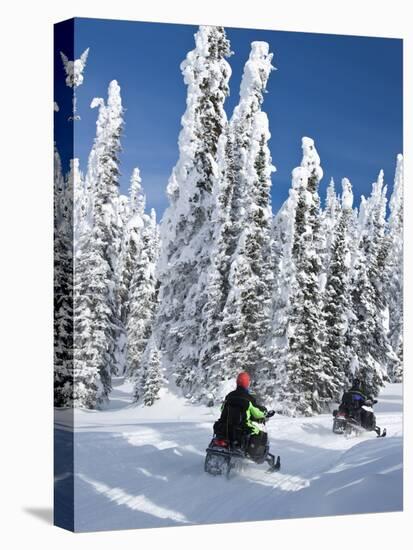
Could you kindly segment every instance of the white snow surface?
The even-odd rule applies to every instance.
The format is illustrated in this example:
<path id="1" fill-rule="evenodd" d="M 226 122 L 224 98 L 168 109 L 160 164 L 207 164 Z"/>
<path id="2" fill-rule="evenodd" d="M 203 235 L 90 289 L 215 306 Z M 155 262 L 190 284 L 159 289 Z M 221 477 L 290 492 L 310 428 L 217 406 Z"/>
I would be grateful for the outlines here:
<path id="1" fill-rule="evenodd" d="M 151 407 L 133 406 L 131 397 L 132 385 L 119 378 L 115 380 L 115 386 L 106 410 L 98 411 L 75 410 L 75 450 L 75 530 L 84 531 L 277 519 L 402 510 L 403 457 L 402 418 L 402 384 L 386 385 L 375 408 L 378 426 L 387 427 L 388 436 L 379 440 L 371 433 L 349 439 L 332 433 L 332 416 L 324 415 L 307 418 L 289 418 L 276 415 L 267 424 L 272 451 L 281 456 L 281 470 L 277 473 L 267 474 L 266 466 L 247 462 L 243 471 L 231 479 L 210 476 L 203 471 L 205 449 L 211 437 L 213 421 L 220 415 L 218 409 L 192 405 L 165 389 L 161 400 Z M 56 409 L 55 414 L 57 443 L 62 452 L 69 436 L 72 412 Z M 72 483 L 71 474 L 63 469 L 56 473 L 55 481 L 63 492 Z"/>

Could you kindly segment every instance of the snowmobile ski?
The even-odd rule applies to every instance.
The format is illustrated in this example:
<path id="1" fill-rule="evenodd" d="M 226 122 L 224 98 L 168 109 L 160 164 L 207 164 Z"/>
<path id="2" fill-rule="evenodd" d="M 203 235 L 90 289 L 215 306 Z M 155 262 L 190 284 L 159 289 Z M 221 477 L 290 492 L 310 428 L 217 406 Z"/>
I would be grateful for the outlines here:
<path id="1" fill-rule="evenodd" d="M 275 462 L 273 459 L 273 464 L 271 464 L 269 470 L 268 468 L 267 473 L 272 473 L 280 470 L 281 464 L 280 460 L 280 456 L 277 456 L 277 458 Z M 276 458 L 274 457 L 273 457 L 274 459 Z"/>
<path id="2" fill-rule="evenodd" d="M 376 427 L 376 429 L 377 437 L 380 438 L 386 437 L 387 433 L 386 427 L 385 429 L 384 427 L 382 431 L 380 427 Z"/>

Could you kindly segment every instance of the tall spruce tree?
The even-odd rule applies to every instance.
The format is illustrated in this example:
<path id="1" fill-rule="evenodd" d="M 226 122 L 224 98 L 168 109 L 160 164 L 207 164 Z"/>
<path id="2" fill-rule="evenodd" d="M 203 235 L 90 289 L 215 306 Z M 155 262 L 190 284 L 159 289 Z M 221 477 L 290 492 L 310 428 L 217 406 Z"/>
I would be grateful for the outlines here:
<path id="1" fill-rule="evenodd" d="M 73 402 L 73 297 L 73 235 L 72 228 L 73 194 L 74 183 L 68 186 L 68 180 L 63 178 L 60 155 L 55 148 L 54 161 L 54 404 L 58 407 L 71 406 Z M 70 177 L 74 177 L 73 171 Z"/>
<path id="2" fill-rule="evenodd" d="M 196 392 L 197 369 L 199 362 L 199 332 L 202 321 L 202 314 L 206 301 L 206 275 L 209 269 L 212 234 L 211 221 L 213 208 L 212 191 L 217 170 L 218 141 L 227 123 L 224 104 L 228 91 L 228 83 L 231 71 L 226 59 L 230 54 L 230 46 L 222 27 L 201 26 L 195 36 L 195 49 L 189 52 L 181 68 L 188 89 L 187 100 L 187 109 L 182 119 L 182 128 L 179 139 L 180 156 L 168 184 L 169 205 L 162 222 L 162 252 L 159 266 L 160 284 L 160 306 L 155 325 L 155 330 L 163 358 L 171 365 L 177 384 L 187 396 Z"/>
<path id="3" fill-rule="evenodd" d="M 120 318 L 123 324 L 127 324 L 129 309 L 129 297 L 131 282 L 134 273 L 135 267 L 142 250 L 142 233 L 144 229 L 145 221 L 146 217 L 144 213 L 145 210 L 146 198 L 142 190 L 141 178 L 139 169 L 135 168 L 131 176 L 129 192 L 128 218 L 123 228 L 122 240 L 118 265 L 118 294 L 119 312 Z"/>
<path id="4" fill-rule="evenodd" d="M 150 216 L 144 215 L 144 226 L 141 233 L 141 248 L 138 257 L 135 261 L 132 277 L 128 294 L 128 315 L 126 320 L 127 338 L 127 360 L 126 375 L 137 380 L 142 379 L 141 359 L 152 333 L 152 327 L 157 305 L 158 286 L 156 272 L 156 267 L 159 255 L 159 236 L 155 212 L 153 209 Z"/>
<path id="5" fill-rule="evenodd" d="M 350 336 L 353 355 L 351 369 L 353 376 L 358 376 L 363 382 L 365 392 L 376 397 L 387 378 L 387 365 L 395 359 L 387 338 L 387 332 L 385 320 L 385 311 L 386 307 L 384 292 L 382 285 L 385 240 L 386 188 L 384 184 L 383 170 L 376 181 L 373 185 L 372 192 L 368 200 L 362 201 L 360 212 L 360 239 L 352 279 L 352 308 L 354 316 L 350 327 L 351 331 Z"/>
<path id="6" fill-rule="evenodd" d="M 256 384 L 255 389 L 261 393 L 266 391 L 265 385 L 259 386 L 258 381 L 264 382 L 270 376 L 271 364 L 269 350 L 273 272 L 271 262 L 271 242 L 272 218 L 270 194 L 271 184 L 271 173 L 274 169 L 267 143 L 270 138 L 267 115 L 260 110 L 271 69 L 272 57 L 265 42 L 252 42 L 249 58 L 245 66 L 240 93 L 240 101 L 234 112 L 229 128 L 233 150 L 232 166 L 234 183 L 230 212 L 231 230 L 229 236 L 233 246 L 230 269 L 228 275 L 228 295 L 222 317 L 222 324 L 220 336 L 226 373 L 230 378 L 238 370 L 245 369 L 251 373 Z"/>
<path id="7" fill-rule="evenodd" d="M 70 160 L 70 169 L 66 179 L 67 179 L 66 187 L 67 189 L 67 193 L 72 197 L 73 205 L 73 210 L 71 216 L 71 230 L 73 233 L 73 253 L 76 258 L 79 248 L 79 244 L 84 235 L 90 230 L 90 221 L 88 217 L 89 203 L 88 195 L 85 185 L 85 179 L 80 169 L 80 164 L 79 159 L 75 158 Z"/>
<path id="8" fill-rule="evenodd" d="M 323 314 L 326 329 L 322 355 L 323 363 L 323 372 L 331 377 L 332 383 L 330 387 L 331 391 L 330 397 L 331 401 L 338 400 L 340 394 L 348 384 L 350 376 L 351 355 L 348 344 L 348 331 L 351 314 L 350 306 L 351 302 L 350 289 L 351 264 L 350 229 L 352 222 L 353 195 L 350 181 L 346 177 L 342 181 L 342 208 L 334 228 L 329 265 L 324 295 Z"/>
<path id="9" fill-rule="evenodd" d="M 159 398 L 159 394 L 163 380 L 161 369 L 161 354 L 153 336 L 149 341 L 143 356 L 142 359 L 142 368 L 138 375 L 135 376 L 134 396 L 134 401 L 141 401 L 146 406 L 152 406 Z"/>
<path id="10" fill-rule="evenodd" d="M 259 353 L 250 352 L 249 361 L 245 356 L 236 361 L 235 356 L 241 353 L 240 340 L 245 338 L 248 347 L 258 345 L 256 341 L 257 333 L 252 336 L 249 332 L 259 331 L 258 325 L 268 314 L 269 308 L 263 290 L 267 292 L 272 283 L 272 271 L 269 267 L 272 217 L 269 192 L 273 168 L 267 144 L 269 136 L 267 116 L 260 111 L 270 71 L 272 55 L 268 53 L 268 43 L 254 42 L 245 68 L 241 85 L 240 99 L 227 130 L 221 136 L 218 161 L 218 174 L 215 181 L 214 194 L 216 199 L 214 213 L 216 229 L 211 251 L 211 265 L 208 273 L 207 300 L 203 313 L 204 321 L 201 332 L 201 350 L 199 370 L 202 391 L 212 405 L 218 394 L 223 381 L 233 376 L 235 371 L 240 368 L 239 362 L 244 360 L 244 368 L 253 368 L 251 357 L 255 354 L 255 363 L 260 361 Z M 239 262 L 242 254 L 249 254 L 247 271 L 256 270 L 256 281 L 249 291 L 244 287 L 246 299 L 240 297 L 236 304 L 234 287 L 238 284 L 232 275 L 234 263 Z M 244 324 L 249 306 L 250 310 L 249 325 Z M 234 337 L 237 328 L 233 322 L 236 318 L 239 333 Z M 269 323 L 264 333 L 268 336 Z M 244 282 L 249 276 L 245 273 Z M 262 334 L 260 341 L 265 340 Z"/>
<path id="11" fill-rule="evenodd" d="M 293 178 L 299 181 L 298 200 L 295 215 L 294 237 L 292 253 L 295 269 L 295 278 L 288 311 L 288 348 L 282 387 L 279 394 L 282 409 L 289 414 L 301 414 L 310 415 L 326 409 L 335 385 L 332 376 L 323 372 L 321 355 L 324 338 L 324 324 L 322 316 L 322 295 L 320 289 L 321 262 L 319 252 L 321 248 L 319 235 L 320 227 L 320 202 L 318 192 L 318 186 L 323 174 L 320 164 L 320 160 L 312 139 L 303 137 L 303 159 L 300 167 L 293 172 Z"/>
<path id="12" fill-rule="evenodd" d="M 118 203 L 119 226 L 121 230 L 121 240 L 119 256 L 117 264 L 117 296 L 120 331 L 115 352 L 119 373 L 125 374 L 127 367 L 127 328 L 130 303 L 131 285 L 133 274 L 142 250 L 142 234 L 147 216 L 144 214 L 146 199 L 143 193 L 139 168 L 135 168 L 132 173 L 130 181 L 129 197 L 120 195 Z"/>
<path id="13" fill-rule="evenodd" d="M 76 405 L 91 408 L 99 406 L 106 400 L 111 389 L 111 375 L 116 372 L 116 361 L 115 357 L 116 343 L 120 331 L 116 295 L 116 264 L 120 237 L 117 214 L 120 138 L 123 124 L 120 88 L 115 80 L 109 84 L 107 105 L 99 101 L 100 111 L 97 123 L 97 131 L 94 148 L 96 152 L 96 178 L 93 183 L 94 189 L 93 227 L 80 244 L 80 249 L 75 266 L 75 348 L 74 353 L 75 385 L 74 400 Z"/>
<path id="14" fill-rule="evenodd" d="M 332 252 L 332 246 L 335 234 L 335 226 L 340 217 L 340 213 L 341 205 L 335 190 L 335 183 L 333 178 L 331 178 L 330 183 L 327 189 L 325 207 L 321 214 L 321 246 L 322 244 L 321 257 L 322 272 L 321 289 L 323 290 L 325 286 L 327 274 Z"/>
<path id="15" fill-rule="evenodd" d="M 278 372 L 274 392 L 276 396 L 286 384 L 286 366 L 288 354 L 289 339 L 288 335 L 289 329 L 289 317 L 291 302 L 296 286 L 296 267 L 293 252 L 295 233 L 296 212 L 300 193 L 307 182 L 308 172 L 300 167 L 293 170 L 292 175 L 292 183 L 288 197 L 274 218 L 273 227 L 273 264 L 275 285 L 274 286 L 272 311 L 273 357 Z"/>
<path id="16" fill-rule="evenodd" d="M 218 145 L 217 175 L 215 179 L 213 190 L 214 207 L 212 211 L 211 224 L 214 228 L 210 267 L 208 271 L 206 290 L 207 297 L 203 312 L 200 330 L 200 350 L 198 372 L 199 399 L 212 406 L 219 397 L 219 388 L 222 387 L 222 382 L 229 377 L 228 369 L 224 359 L 225 342 L 221 338 L 221 327 L 223 312 L 229 289 L 229 273 L 233 248 L 232 237 L 232 229 L 231 206 L 234 184 L 233 155 L 232 141 L 228 125 L 221 135 Z"/>
<path id="17" fill-rule="evenodd" d="M 386 286 L 385 290 L 387 299 L 389 318 L 389 330 L 388 335 L 391 346 L 398 358 L 398 362 L 392 365 L 389 371 L 390 379 L 394 382 L 401 382 L 403 377 L 403 195 L 404 175 L 403 156 L 399 153 L 397 160 L 393 192 L 390 201 L 390 213 L 388 227 L 387 243 L 386 274 Z"/>

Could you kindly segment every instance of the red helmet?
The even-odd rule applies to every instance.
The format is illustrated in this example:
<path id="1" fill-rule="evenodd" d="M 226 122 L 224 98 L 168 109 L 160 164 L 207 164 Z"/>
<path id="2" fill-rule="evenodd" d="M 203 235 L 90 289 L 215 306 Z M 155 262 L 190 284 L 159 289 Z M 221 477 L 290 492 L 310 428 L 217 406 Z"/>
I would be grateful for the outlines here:
<path id="1" fill-rule="evenodd" d="M 237 386 L 239 386 L 247 390 L 250 385 L 250 377 L 248 373 L 246 372 L 241 372 L 237 377 L 237 381 L 236 379 Z"/>

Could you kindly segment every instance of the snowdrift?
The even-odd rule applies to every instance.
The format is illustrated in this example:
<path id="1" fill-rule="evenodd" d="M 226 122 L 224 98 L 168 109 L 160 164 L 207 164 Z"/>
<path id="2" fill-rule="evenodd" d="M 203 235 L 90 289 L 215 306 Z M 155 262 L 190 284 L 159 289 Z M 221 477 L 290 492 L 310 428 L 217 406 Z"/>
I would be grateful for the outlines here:
<path id="1" fill-rule="evenodd" d="M 117 386 L 110 407 L 105 411 L 75 411 L 74 461 L 75 477 L 70 474 L 70 427 L 65 421 L 65 411 L 56 411 L 56 441 L 59 452 L 65 453 L 66 463 L 56 477 L 57 497 L 61 503 L 69 491 L 74 491 L 76 509 L 75 530 L 82 531 L 262 520 L 323 516 L 340 514 L 386 512 L 402 510 L 403 489 L 402 385 L 386 386 L 377 406 L 377 424 L 388 427 L 388 438 L 378 439 L 371 433 L 350 440 L 331 432 L 332 418 L 327 415 L 294 419 L 276 416 L 267 424 L 273 452 L 282 456 L 282 471 L 269 475 L 264 467 L 249 463 L 240 475 L 230 480 L 208 476 L 203 470 L 204 454 L 218 410 L 194 406 L 167 394 L 154 408 L 144 408 L 131 405 L 130 387 L 126 384 Z"/>

